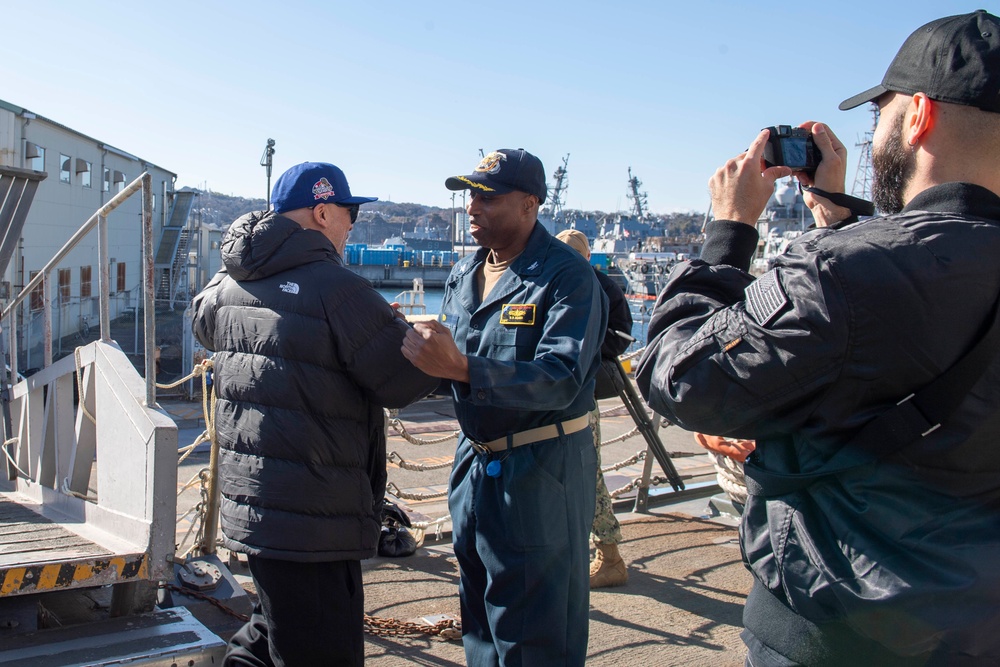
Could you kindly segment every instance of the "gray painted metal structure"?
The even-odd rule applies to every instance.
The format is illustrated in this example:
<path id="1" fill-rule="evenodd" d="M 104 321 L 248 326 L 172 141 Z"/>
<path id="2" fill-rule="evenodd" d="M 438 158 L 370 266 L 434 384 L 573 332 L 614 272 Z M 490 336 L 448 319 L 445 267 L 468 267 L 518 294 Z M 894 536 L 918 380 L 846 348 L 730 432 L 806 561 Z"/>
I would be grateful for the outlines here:
<path id="1" fill-rule="evenodd" d="M 39 183 L 47 177 L 47 173 L 0 165 L 0 236 L 0 274 L 5 272 L 17 246 L 29 210 Z"/>

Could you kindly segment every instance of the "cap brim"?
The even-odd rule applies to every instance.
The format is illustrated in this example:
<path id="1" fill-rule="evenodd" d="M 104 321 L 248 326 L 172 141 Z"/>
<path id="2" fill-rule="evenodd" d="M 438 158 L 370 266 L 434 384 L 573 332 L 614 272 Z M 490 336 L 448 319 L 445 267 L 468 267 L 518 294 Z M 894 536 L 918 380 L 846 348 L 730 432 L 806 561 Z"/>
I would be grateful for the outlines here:
<path id="1" fill-rule="evenodd" d="M 334 202 L 338 204 L 358 205 L 378 201 L 378 197 L 371 197 L 355 196 L 348 198 Z"/>
<path id="2" fill-rule="evenodd" d="M 490 181 L 477 174 L 472 174 L 474 175 L 449 177 L 445 182 L 445 187 L 450 190 L 473 190 L 501 194 L 506 194 L 513 191 L 513 188 Z"/>
<path id="3" fill-rule="evenodd" d="M 852 109 L 868 102 L 872 102 L 887 92 L 890 91 L 881 84 L 876 86 L 843 101 L 838 108 L 845 111 Z"/>

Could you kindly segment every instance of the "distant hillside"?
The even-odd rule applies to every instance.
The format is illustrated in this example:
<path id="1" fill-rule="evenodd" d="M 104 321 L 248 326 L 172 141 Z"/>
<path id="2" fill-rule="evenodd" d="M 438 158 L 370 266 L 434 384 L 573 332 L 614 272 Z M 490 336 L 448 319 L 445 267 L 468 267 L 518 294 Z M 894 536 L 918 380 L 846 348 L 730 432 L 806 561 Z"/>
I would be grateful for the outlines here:
<path id="1" fill-rule="evenodd" d="M 203 224 L 226 228 L 237 218 L 249 212 L 265 209 L 265 202 L 263 198 L 255 199 L 233 196 L 211 191 L 203 191 L 192 188 L 183 188 L 183 190 L 194 191 L 198 193 L 192 212 L 192 216 Z"/>
<path id="2" fill-rule="evenodd" d="M 413 234 L 416 230 L 438 232 L 444 237 L 449 228 L 453 209 L 410 203 L 380 202 L 364 205 L 358 222 L 355 226 L 351 236 L 351 242 L 379 244 L 388 237 Z M 216 226 L 225 229 L 237 218 L 249 212 L 263 210 L 265 206 L 265 200 L 233 196 L 211 191 L 202 191 L 191 188 L 182 188 L 199 192 L 192 215 L 203 224 Z M 663 230 L 665 236 L 679 238 L 695 236 L 700 233 L 704 215 L 697 213 L 658 215 L 653 221 L 653 226 Z M 600 211 L 566 211 L 567 216 L 578 214 L 599 220 L 608 214 Z"/>

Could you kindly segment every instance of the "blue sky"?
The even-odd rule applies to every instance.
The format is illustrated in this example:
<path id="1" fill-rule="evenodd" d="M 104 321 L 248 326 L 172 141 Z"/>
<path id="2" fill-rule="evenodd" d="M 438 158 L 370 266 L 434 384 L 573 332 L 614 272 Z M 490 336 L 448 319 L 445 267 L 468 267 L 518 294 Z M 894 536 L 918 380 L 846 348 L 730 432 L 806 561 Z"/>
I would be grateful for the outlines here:
<path id="1" fill-rule="evenodd" d="M 910 32 L 930 20 L 979 8 L 950 0 L 843 1 L 822 3 L 726 1 L 514 2 L 282 2 L 117 4 L 43 1 L 7 5 L 0 48 L 0 97 L 177 173 L 179 186 L 205 187 L 228 194 L 262 197 L 266 194 L 265 170 L 259 164 L 268 137 L 276 140 L 273 178 L 298 161 L 331 161 L 345 169 L 355 194 L 440 206 L 452 205 L 443 179 L 473 169 L 481 148 L 523 147 L 542 158 L 549 176 L 569 153 L 567 207 L 611 211 L 626 208 L 627 168 L 642 180 L 652 212 L 704 211 L 708 204 L 707 180 L 718 166 L 747 146 L 762 126 L 827 121 L 850 149 L 849 191 L 857 162 L 855 144 L 872 123 L 867 108 L 838 112 L 838 102 L 879 82 L 898 47 Z"/>

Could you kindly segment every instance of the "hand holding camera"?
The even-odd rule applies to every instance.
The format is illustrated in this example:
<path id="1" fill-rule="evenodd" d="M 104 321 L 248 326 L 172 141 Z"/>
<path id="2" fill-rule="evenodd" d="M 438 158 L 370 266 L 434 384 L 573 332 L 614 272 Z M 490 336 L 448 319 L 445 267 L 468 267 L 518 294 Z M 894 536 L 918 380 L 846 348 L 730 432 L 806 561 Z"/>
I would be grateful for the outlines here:
<path id="1" fill-rule="evenodd" d="M 798 171 L 794 174 L 805 189 L 803 196 L 805 203 L 810 209 L 818 227 L 830 226 L 851 216 L 851 209 L 835 204 L 827 198 L 812 193 L 807 189 L 813 187 L 829 193 L 844 193 L 847 167 L 847 148 L 825 124 L 809 121 L 801 125 L 797 130 L 808 133 L 812 144 L 820 157 L 812 171 L 804 170 Z"/>
<path id="2" fill-rule="evenodd" d="M 787 125 L 780 125 L 764 128 L 770 133 L 762 154 L 766 167 L 787 166 L 794 172 L 802 172 L 810 176 L 814 174 L 823 157 L 820 149 L 816 146 L 811 130 Z"/>
<path id="3" fill-rule="evenodd" d="M 727 161 L 710 179 L 711 205 L 715 218 L 739 222 L 753 226 L 763 211 L 773 192 L 775 180 L 793 174 L 792 169 L 786 166 L 772 166 L 762 169 L 764 150 L 769 138 L 769 130 L 762 130 L 744 153 Z"/>
<path id="4" fill-rule="evenodd" d="M 775 180 L 794 174 L 803 186 L 815 187 L 830 193 L 844 193 L 847 151 L 841 141 L 823 124 L 809 121 L 796 128 L 787 125 L 764 128 L 745 153 L 730 160 L 713 175 L 709 182 L 712 199 L 712 210 L 716 219 L 731 220 L 753 225 L 763 211 L 772 193 Z M 836 205 L 830 200 L 807 191 L 803 194 L 805 202 L 811 209 L 818 226 L 827 226 L 848 218 L 852 213 L 851 209 Z"/>

